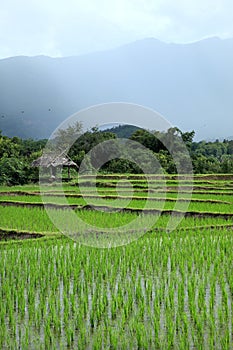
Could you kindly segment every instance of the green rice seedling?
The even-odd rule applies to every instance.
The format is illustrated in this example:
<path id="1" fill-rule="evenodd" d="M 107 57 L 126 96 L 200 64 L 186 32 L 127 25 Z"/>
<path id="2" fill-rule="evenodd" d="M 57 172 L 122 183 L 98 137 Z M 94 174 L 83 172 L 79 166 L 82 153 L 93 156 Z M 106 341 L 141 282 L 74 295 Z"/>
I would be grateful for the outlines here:
<path id="1" fill-rule="evenodd" d="M 4 207 L 0 206 L 2 229 L 34 232 L 57 233 L 57 239 L 40 239 L 0 243 L 0 319 L 2 326 L 0 330 L 0 348 L 7 348 L 88 348 L 104 348 L 108 349 L 131 348 L 167 349 L 206 348 L 230 348 L 232 341 L 232 242 L 231 219 L 220 217 L 186 217 L 175 231 L 169 233 L 165 231 L 170 215 L 160 216 L 153 228 L 137 240 L 128 245 L 111 249 L 98 249 L 85 246 L 67 239 L 58 239 L 58 231 L 43 208 Z M 78 210 L 77 215 L 84 220 L 95 223 L 106 228 L 115 227 L 129 222 L 137 217 L 137 213 L 107 213 L 94 211 Z M 219 203 L 208 203 L 209 207 L 224 212 L 228 203 Z M 201 213 L 205 209 L 193 200 L 192 205 Z M 210 190 L 206 190 L 203 199 L 211 198 Z M 208 184 L 222 189 L 227 184 Z M 61 220 L 65 220 L 66 212 L 61 210 Z M 175 182 L 169 181 L 171 187 L 175 187 Z M 136 206 L 136 199 L 130 203 Z M 72 187 L 65 186 L 68 192 Z M 170 193 L 172 199 L 175 193 Z"/>

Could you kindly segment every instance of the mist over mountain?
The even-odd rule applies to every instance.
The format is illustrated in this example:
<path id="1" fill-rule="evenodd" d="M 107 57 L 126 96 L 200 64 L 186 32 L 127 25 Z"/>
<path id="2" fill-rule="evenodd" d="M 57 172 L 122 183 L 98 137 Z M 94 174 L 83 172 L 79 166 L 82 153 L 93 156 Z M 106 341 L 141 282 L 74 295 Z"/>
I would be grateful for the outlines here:
<path id="1" fill-rule="evenodd" d="M 20 56 L 0 60 L 0 128 L 5 135 L 12 136 L 43 138 L 48 137 L 53 130 L 67 117 L 83 108 L 96 104 L 111 102 L 129 102 L 143 105 L 155 109 L 174 125 L 185 131 L 195 129 L 197 139 L 219 139 L 232 135 L 233 99 L 233 39 L 220 40 L 216 37 L 189 44 L 167 44 L 154 39 L 140 40 L 113 50 L 74 57 L 58 58 L 52 58 L 43 56 L 29 57 Z M 134 122 L 143 125 L 142 119 Z"/>

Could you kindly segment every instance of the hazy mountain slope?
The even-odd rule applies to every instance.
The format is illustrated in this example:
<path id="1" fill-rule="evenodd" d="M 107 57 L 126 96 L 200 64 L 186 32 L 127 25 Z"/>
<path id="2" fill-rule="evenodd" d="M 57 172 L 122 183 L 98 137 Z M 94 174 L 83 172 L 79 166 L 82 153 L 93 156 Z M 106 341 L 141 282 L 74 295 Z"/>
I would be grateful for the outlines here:
<path id="1" fill-rule="evenodd" d="M 166 44 L 154 39 L 146 39 L 129 44 L 110 51 L 95 53 L 78 57 L 58 58 L 51 58 L 42 56 L 34 57 L 18 57 L 0 60 L 0 129 L 9 135 L 41 137 L 47 137 L 60 122 L 71 114 L 82 108 L 103 102 L 124 101 L 137 103 L 153 108 L 162 114 L 173 124 L 184 130 L 196 129 L 198 138 L 219 138 L 231 134 L 232 128 L 233 102 L 233 39 L 223 40 L 213 38 L 186 45 L 174 44 Z"/>

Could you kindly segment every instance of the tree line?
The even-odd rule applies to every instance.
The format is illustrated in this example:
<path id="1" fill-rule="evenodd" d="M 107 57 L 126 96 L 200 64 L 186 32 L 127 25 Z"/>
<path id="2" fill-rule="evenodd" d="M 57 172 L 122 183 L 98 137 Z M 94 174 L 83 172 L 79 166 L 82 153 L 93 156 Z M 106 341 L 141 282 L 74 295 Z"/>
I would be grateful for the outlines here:
<path id="1" fill-rule="evenodd" d="M 95 127 L 83 133 L 81 123 L 77 124 L 66 129 L 58 131 L 56 137 L 48 144 L 46 139 L 41 140 L 25 139 L 3 136 L 0 131 L 0 184 L 12 185 L 23 184 L 38 180 L 38 169 L 31 166 L 32 161 L 42 155 L 45 146 L 62 150 L 67 149 L 68 156 L 76 163 L 80 166 L 85 156 L 85 165 L 91 173 L 95 168 L 104 173 L 142 173 L 143 169 L 154 170 L 155 174 L 160 169 L 158 165 L 160 164 L 164 172 L 170 174 L 177 174 L 177 161 L 181 166 L 184 173 L 192 170 L 194 174 L 221 173 L 233 173 L 233 140 L 216 140 L 212 142 L 203 141 L 197 142 L 194 141 L 195 131 L 183 132 L 177 128 L 171 128 L 166 132 L 152 131 L 126 126 L 121 126 L 103 131 Z M 193 169 L 187 169 L 185 164 L 188 164 L 187 156 L 191 160 Z M 152 162 L 152 158 L 147 150 L 150 150 L 157 160 L 157 164 Z M 104 160 L 111 158 L 111 153 L 114 154 L 114 158 L 102 164 Z M 136 144 L 144 146 L 139 152 Z M 106 144 L 104 143 L 112 139 L 111 143 Z M 187 152 L 184 152 L 183 145 L 185 145 Z M 121 142 L 115 142 L 120 139 L 124 140 Z M 174 161 L 174 155 L 175 153 L 176 161 Z"/>

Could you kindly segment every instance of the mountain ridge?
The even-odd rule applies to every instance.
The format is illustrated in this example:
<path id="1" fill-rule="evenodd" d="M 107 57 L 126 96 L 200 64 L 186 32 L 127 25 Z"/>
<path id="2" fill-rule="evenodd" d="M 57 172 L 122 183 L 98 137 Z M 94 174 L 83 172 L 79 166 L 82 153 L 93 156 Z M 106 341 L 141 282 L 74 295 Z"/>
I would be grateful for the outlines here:
<path id="1" fill-rule="evenodd" d="M 41 138 L 46 137 L 66 118 L 79 110 L 99 103 L 116 102 L 128 102 L 144 105 L 159 112 L 174 125 L 183 130 L 196 130 L 198 139 L 223 138 L 228 134 L 233 113 L 232 93 L 233 89 L 233 39 L 224 39 L 212 38 L 187 44 L 164 43 L 156 39 L 149 38 L 130 43 L 111 50 L 103 51 L 77 56 L 61 57 L 57 58 L 41 55 L 32 57 L 28 56 L 18 56 L 0 60 L 0 127 L 6 135 L 13 136 Z"/>

